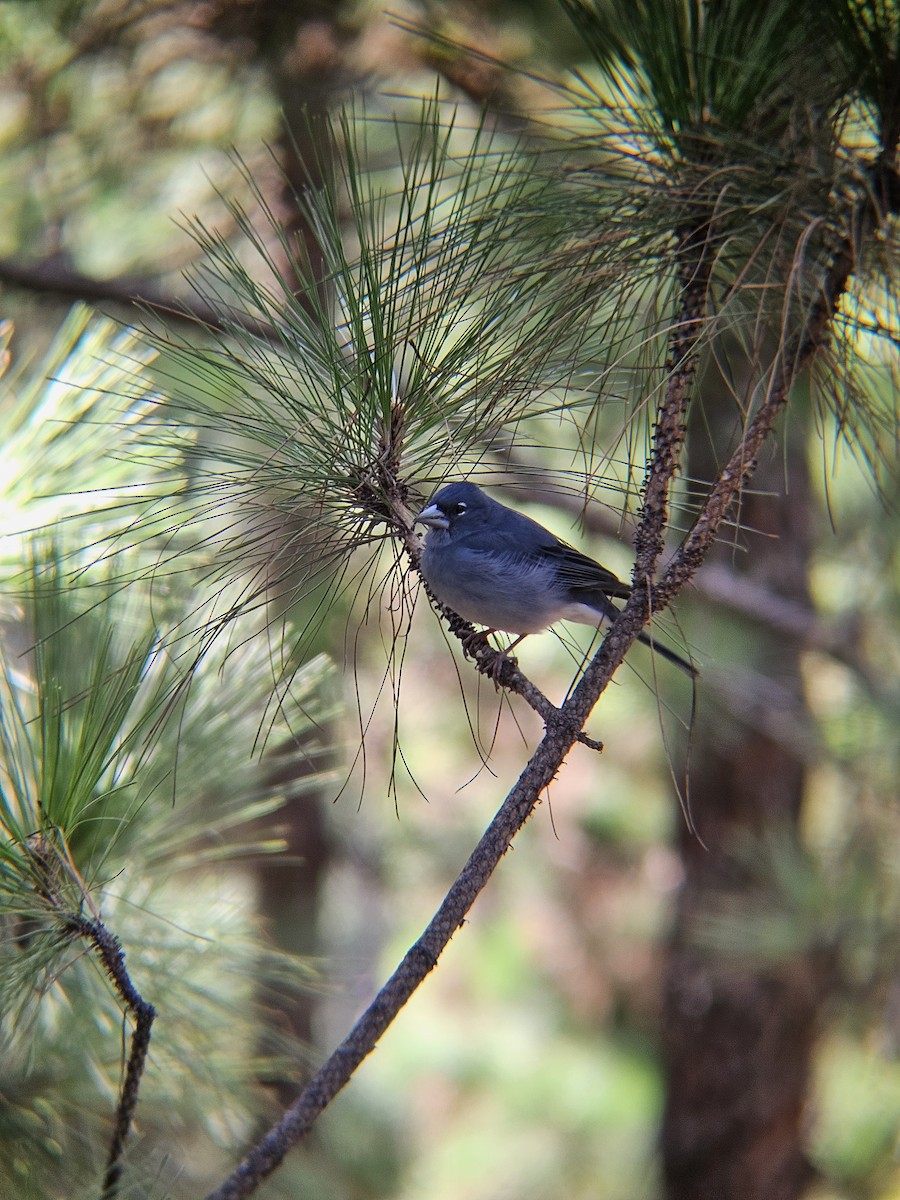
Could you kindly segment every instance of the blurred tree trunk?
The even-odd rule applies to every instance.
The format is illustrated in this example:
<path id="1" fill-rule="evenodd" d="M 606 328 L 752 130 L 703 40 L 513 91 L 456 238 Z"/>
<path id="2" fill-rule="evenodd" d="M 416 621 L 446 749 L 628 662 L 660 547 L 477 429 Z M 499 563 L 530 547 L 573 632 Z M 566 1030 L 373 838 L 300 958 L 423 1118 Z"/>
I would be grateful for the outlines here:
<path id="1" fill-rule="evenodd" d="M 322 262 L 316 237 L 297 201 L 306 189 L 322 184 L 330 167 L 330 141 L 322 136 L 324 121 L 347 81 L 337 20 L 343 0 L 257 0 L 248 6 L 243 0 L 221 0 L 215 23 L 219 37 L 244 40 L 266 69 L 284 114 L 276 152 L 281 173 L 276 194 L 266 197 L 292 249 L 292 259 L 276 243 L 270 247 L 282 280 L 297 293 L 305 286 L 296 274 L 296 262 L 307 263 L 317 278 Z M 318 921 L 320 895 L 332 857 L 327 831 L 327 806 L 324 797 L 304 789 L 302 776 L 294 775 L 299 786 L 292 795 L 291 770 L 304 761 L 302 755 L 290 755 L 291 768 L 279 764 L 277 754 L 272 756 L 272 781 L 284 786 L 288 800 L 282 812 L 287 850 L 283 861 L 261 860 L 256 871 L 260 912 L 278 947 L 294 954 L 315 959 L 321 955 Z M 278 980 L 260 980 L 272 1029 L 263 1035 L 263 1047 L 277 1049 L 281 1032 L 310 1047 L 313 1042 L 316 1000 L 313 993 L 284 988 Z M 292 525 L 274 522 L 273 533 L 279 528 L 296 561 L 297 575 L 303 572 L 301 544 Z M 273 587 L 273 607 L 279 619 L 290 600 L 290 581 L 283 579 Z M 266 1079 L 285 1104 L 295 1097 L 299 1079 Z M 281 553 L 273 547 L 273 561 L 280 561 Z"/>
<path id="2" fill-rule="evenodd" d="M 303 747 L 288 746 L 287 765 L 280 764 L 278 751 L 269 756 L 271 770 L 266 783 L 285 788 L 286 803 L 280 814 L 285 834 L 285 854 L 262 857 L 257 868 L 258 907 L 276 946 L 302 958 L 314 959 L 322 955 L 318 922 L 320 897 L 332 856 L 327 824 L 327 805 L 323 795 L 304 786 L 304 778 L 330 766 L 330 755 L 310 757 L 303 754 Z M 279 1054 L 279 1033 L 310 1048 L 314 1042 L 315 994 L 286 985 L 279 977 L 259 980 L 271 1028 L 262 1034 L 263 1050 Z M 280 1100 L 290 1103 L 297 1091 L 298 1078 L 269 1077 L 264 1081 L 277 1090 Z"/>
<path id="3" fill-rule="evenodd" d="M 682 825 L 679 840 L 684 876 L 669 947 L 665 986 L 663 1030 L 667 1093 L 662 1142 L 667 1200 L 792 1200 L 803 1195 L 813 1175 L 804 1153 L 804 1119 L 812 1056 L 825 989 L 814 959 L 806 954 L 763 964 L 704 947 L 698 933 L 710 908 L 747 913 L 764 898 L 764 867 L 757 873 L 745 856 L 753 838 L 766 834 L 796 841 L 806 778 L 804 758 L 810 728 L 800 671 L 801 644 L 766 623 L 764 612 L 758 622 L 729 616 L 730 630 L 717 629 L 717 644 L 737 647 L 728 674 L 736 702 L 722 705 L 720 695 L 707 695 L 695 729 L 690 772 L 691 805 L 697 829 L 706 847 Z M 807 465 L 807 418 L 801 396 L 792 408 L 783 451 L 771 445 L 740 510 L 739 550 L 721 546 L 717 556 L 741 577 L 780 596 L 809 605 L 808 571 L 816 514 Z M 738 414 L 722 378 L 712 371 L 703 382 L 703 409 L 690 430 L 688 469 L 691 478 L 711 478 L 718 466 L 713 447 L 727 444 Z"/>
<path id="4" fill-rule="evenodd" d="M 344 0 L 257 0 L 249 5 L 240 0 L 222 0 L 216 12 L 215 28 L 220 37 L 245 41 L 266 70 L 282 110 L 281 133 L 277 143 L 277 157 L 282 176 L 280 194 L 267 198 L 300 262 L 308 261 L 316 275 L 322 261 L 314 233 L 296 202 L 306 189 L 323 183 L 331 167 L 329 142 L 323 135 L 324 121 L 340 96 L 350 90 L 350 75 L 345 62 L 345 40 L 338 24 Z M 282 279 L 302 291 L 293 263 L 274 244 L 272 248 Z"/>
<path id="5" fill-rule="evenodd" d="M 283 114 L 282 131 L 278 144 L 278 158 L 285 180 L 275 211 L 301 262 L 306 258 L 317 278 L 323 263 L 316 238 L 296 200 L 308 188 L 322 185 L 330 169 L 328 140 L 323 136 L 324 120 L 349 82 L 338 23 L 342 0 L 259 0 L 248 9 L 238 1 L 236 6 L 251 15 L 251 33 L 261 59 L 267 64 Z M 282 278 L 291 283 L 293 267 L 289 261 L 282 265 Z M 292 280 L 296 290 L 301 290 L 297 279 Z"/>

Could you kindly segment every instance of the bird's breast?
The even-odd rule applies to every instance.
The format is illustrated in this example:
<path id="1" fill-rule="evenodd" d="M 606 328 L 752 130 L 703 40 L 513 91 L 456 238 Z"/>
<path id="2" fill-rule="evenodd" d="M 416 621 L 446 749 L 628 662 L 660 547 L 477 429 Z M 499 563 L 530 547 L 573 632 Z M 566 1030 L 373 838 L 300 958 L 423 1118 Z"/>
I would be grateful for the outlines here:
<path id="1" fill-rule="evenodd" d="M 600 615 L 584 604 L 574 603 L 559 584 L 554 570 L 544 562 L 510 554 L 496 553 L 448 543 L 433 544 L 429 537 L 421 561 L 423 575 L 437 598 L 463 618 L 473 623 L 515 634 L 536 633 L 563 619 L 597 623 Z"/>

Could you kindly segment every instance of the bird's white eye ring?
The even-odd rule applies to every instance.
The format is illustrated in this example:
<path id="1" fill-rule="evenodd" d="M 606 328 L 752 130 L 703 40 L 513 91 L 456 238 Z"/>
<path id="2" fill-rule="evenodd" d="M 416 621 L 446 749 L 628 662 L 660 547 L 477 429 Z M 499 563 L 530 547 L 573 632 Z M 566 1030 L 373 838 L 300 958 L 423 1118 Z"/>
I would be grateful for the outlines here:
<path id="1" fill-rule="evenodd" d="M 454 506 L 455 514 L 456 516 L 462 515 L 466 511 L 467 505 L 463 502 L 459 502 Z"/>

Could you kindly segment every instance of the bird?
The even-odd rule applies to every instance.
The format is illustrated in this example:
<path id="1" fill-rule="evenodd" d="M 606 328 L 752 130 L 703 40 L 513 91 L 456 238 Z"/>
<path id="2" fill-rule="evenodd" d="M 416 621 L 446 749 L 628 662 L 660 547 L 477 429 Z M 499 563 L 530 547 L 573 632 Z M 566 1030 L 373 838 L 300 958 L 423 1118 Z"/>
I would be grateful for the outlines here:
<path id="1" fill-rule="evenodd" d="M 423 578 L 438 601 L 467 621 L 487 628 L 478 638 L 500 631 L 517 635 L 496 666 L 498 672 L 506 655 L 527 636 L 538 633 L 563 620 L 597 626 L 620 613 L 611 598 L 627 599 L 633 589 L 606 568 L 563 541 L 533 519 L 497 501 L 472 482 L 462 481 L 443 486 L 417 515 L 415 523 L 427 527 L 419 564 Z M 640 632 L 637 638 L 694 678 L 698 671 L 688 660 Z"/>

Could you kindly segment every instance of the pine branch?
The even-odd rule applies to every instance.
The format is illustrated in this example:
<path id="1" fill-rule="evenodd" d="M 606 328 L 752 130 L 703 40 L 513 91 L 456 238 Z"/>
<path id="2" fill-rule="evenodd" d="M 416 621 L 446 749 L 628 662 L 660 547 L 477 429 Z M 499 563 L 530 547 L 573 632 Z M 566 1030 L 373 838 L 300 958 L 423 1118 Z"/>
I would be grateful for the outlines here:
<path id="1" fill-rule="evenodd" d="M 780 353 L 766 397 L 710 491 L 692 527 L 658 584 L 647 590 L 636 586 L 564 710 L 574 704 L 576 716 L 586 719 L 598 696 L 593 695 L 598 682 L 602 690 L 647 621 L 669 606 L 697 572 L 713 545 L 723 520 L 755 472 L 759 452 L 788 401 L 792 384 L 826 342 L 831 322 L 856 261 L 853 245 L 848 237 L 835 254 L 818 294 L 809 311 L 802 329 Z M 676 465 L 665 444 L 651 462 L 645 493 L 652 488 L 656 496 L 665 497 Z M 645 501 L 635 541 L 640 553 L 643 546 L 647 562 L 655 562 L 648 551 L 655 546 L 660 506 L 648 507 Z M 656 424 L 672 432 L 676 416 L 683 411 L 681 388 L 668 389 Z"/>
<path id="2" fill-rule="evenodd" d="M 648 618 L 647 594 L 634 591 L 570 698 L 549 722 L 542 741 L 429 924 L 356 1025 L 277 1124 L 269 1130 L 227 1180 L 208 1196 L 206 1200 L 242 1200 L 276 1169 L 292 1146 L 304 1135 L 369 1054 L 436 963 L 515 837 L 564 763 L 590 713 Z M 730 474 L 714 492 L 698 519 L 706 529 L 714 523 L 706 507 L 733 503 L 753 469 L 752 463 L 743 474 Z M 674 471 L 674 459 L 660 466 L 654 477 L 658 486 L 666 485 L 665 470 Z M 649 526 L 655 518 L 655 511 L 642 518 Z M 712 544 L 712 538 L 703 547 L 701 560 Z M 653 607 L 656 612 L 661 606 L 662 592 Z"/>
<path id="3" fill-rule="evenodd" d="M 446 896 L 437 913 L 353 1029 L 279 1121 L 259 1141 L 235 1171 L 207 1200 L 238 1200 L 252 1193 L 279 1165 L 291 1147 L 309 1130 L 318 1116 L 346 1084 L 434 966 L 517 834 L 537 805 L 542 794 L 556 776 L 583 729 L 585 721 L 643 625 L 641 603 L 633 596 L 568 701 L 549 718 L 543 739 Z M 674 458 L 660 463 L 656 475 L 664 484 L 664 471 L 674 472 Z M 648 525 L 654 517 L 649 513 L 643 519 Z"/>
<path id="4" fill-rule="evenodd" d="M 663 549 L 668 516 L 669 491 L 679 463 L 685 435 L 687 410 L 698 362 L 698 349 L 705 327 L 705 314 L 711 267 L 710 240 L 712 230 L 711 221 L 702 221 L 681 232 L 676 258 L 681 286 L 680 314 L 672 331 L 667 365 L 668 375 L 665 394 L 655 422 L 653 449 L 645 480 L 641 520 L 635 538 L 636 557 L 633 578 L 636 587 L 648 587 Z"/>
<path id="5" fill-rule="evenodd" d="M 242 1200 L 276 1169 L 292 1147 L 351 1078 L 436 963 L 518 833 L 557 774 L 581 734 L 588 716 L 647 619 L 646 592 L 642 602 L 634 593 L 584 675 L 564 706 L 548 715 L 544 737 L 451 888 L 431 922 L 349 1034 L 282 1117 L 253 1148 L 240 1165 L 206 1200 Z M 650 473 L 658 496 L 665 497 L 677 464 L 676 455 L 659 454 Z M 659 504 L 645 509 L 639 530 L 649 545 L 654 536 L 654 524 L 659 518 Z M 685 398 L 674 389 L 663 399 L 670 407 L 669 420 Z M 415 565 L 419 554 L 410 530 L 406 532 L 406 548 Z M 506 662 L 500 679 L 505 685 L 513 666 Z M 457 636 L 466 636 L 465 622 L 456 630 Z M 478 669 L 491 669 L 486 658 Z"/>
<path id="6" fill-rule="evenodd" d="M 125 954 L 117 937 L 108 930 L 98 917 L 91 921 L 79 914 L 68 918 L 66 922 L 68 927 L 93 945 L 106 972 L 127 1009 L 134 1015 L 135 1024 L 125 1073 L 116 1110 L 116 1117 L 100 1200 L 113 1200 L 118 1194 L 123 1168 L 122 1158 L 137 1106 L 140 1085 L 148 1053 L 152 1026 L 157 1014 L 153 1005 L 143 999 L 133 984 L 125 966 Z"/>
<path id="7" fill-rule="evenodd" d="M 752 477 L 760 449 L 786 405 L 794 381 L 824 344 L 839 301 L 845 290 L 856 260 L 853 243 L 848 237 L 835 254 L 802 329 L 779 355 L 766 397 L 710 492 L 697 520 L 652 595 L 654 612 L 667 606 L 689 581 L 704 560 L 716 537 L 720 526 L 745 482 Z"/>
<path id="8" fill-rule="evenodd" d="M 115 1200 L 123 1171 L 122 1158 L 137 1106 L 141 1081 L 148 1053 L 152 1026 L 157 1014 L 153 1005 L 144 1000 L 134 985 L 125 966 L 125 954 L 119 940 L 104 924 L 96 912 L 90 919 L 81 912 L 73 912 L 66 885 L 73 883 L 82 903 L 90 904 L 87 891 L 67 853 L 63 853 L 41 834 L 34 834 L 25 844 L 32 871 L 32 886 L 44 906 L 51 911 L 66 933 L 75 934 L 93 946 L 106 973 L 126 1008 L 136 1018 L 125 1072 L 120 1091 L 100 1200 Z"/>

